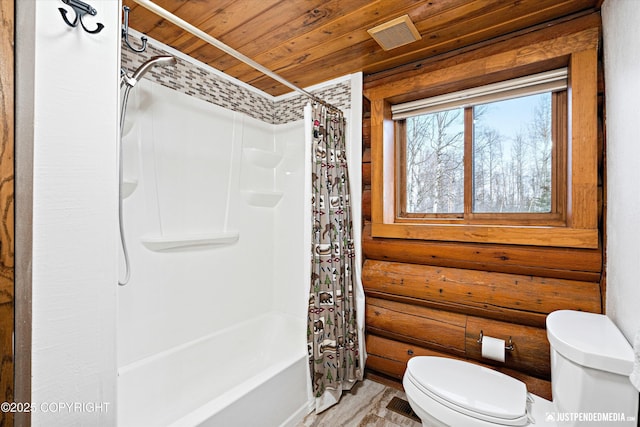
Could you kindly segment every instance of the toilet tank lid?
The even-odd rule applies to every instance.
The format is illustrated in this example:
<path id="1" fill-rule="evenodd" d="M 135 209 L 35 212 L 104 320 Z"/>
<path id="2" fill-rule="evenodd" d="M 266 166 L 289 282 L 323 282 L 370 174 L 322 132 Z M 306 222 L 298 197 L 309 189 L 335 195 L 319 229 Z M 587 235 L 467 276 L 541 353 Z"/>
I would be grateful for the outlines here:
<path id="1" fill-rule="evenodd" d="M 633 351 L 629 343 L 616 326 L 606 315 L 568 310 L 558 310 L 548 315 L 546 320 L 547 334 L 551 347 L 568 359 L 583 366 L 627 376 L 631 374 L 633 366 Z"/>

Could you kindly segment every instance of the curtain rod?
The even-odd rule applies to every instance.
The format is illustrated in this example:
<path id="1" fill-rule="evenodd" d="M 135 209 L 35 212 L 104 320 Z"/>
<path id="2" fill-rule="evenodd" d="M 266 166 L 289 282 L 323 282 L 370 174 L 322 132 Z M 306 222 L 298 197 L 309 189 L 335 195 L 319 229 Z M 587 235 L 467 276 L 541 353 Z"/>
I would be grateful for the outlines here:
<path id="1" fill-rule="evenodd" d="M 341 112 L 340 109 L 324 101 L 307 91 L 295 85 L 269 69 L 225 44 L 203 31 L 166 10 L 149 0 L 132 0 L 159 16 L 173 23 L 179 27 L 248 65 L 259 71 L 282 84 L 300 93 L 314 101 L 327 107 Z"/>

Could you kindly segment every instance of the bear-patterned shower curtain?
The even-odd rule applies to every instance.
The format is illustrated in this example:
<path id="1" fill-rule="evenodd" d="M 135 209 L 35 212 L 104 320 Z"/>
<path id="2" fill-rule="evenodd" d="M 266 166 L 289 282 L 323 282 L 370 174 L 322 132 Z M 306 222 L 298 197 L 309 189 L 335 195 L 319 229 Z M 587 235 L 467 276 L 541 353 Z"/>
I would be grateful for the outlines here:
<path id="1" fill-rule="evenodd" d="M 336 403 L 344 390 L 350 389 L 363 376 L 356 311 L 355 250 L 353 237 L 345 138 L 345 119 L 342 112 L 316 104 L 312 110 L 312 178 L 312 252 L 307 335 L 310 369 L 316 412 L 320 412 Z"/>

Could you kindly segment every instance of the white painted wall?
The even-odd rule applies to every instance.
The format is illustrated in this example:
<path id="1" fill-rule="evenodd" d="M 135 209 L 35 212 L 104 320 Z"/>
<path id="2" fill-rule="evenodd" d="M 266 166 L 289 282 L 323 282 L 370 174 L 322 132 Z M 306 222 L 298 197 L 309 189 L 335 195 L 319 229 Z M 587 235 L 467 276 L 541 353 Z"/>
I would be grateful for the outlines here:
<path id="1" fill-rule="evenodd" d="M 78 28 L 71 28 L 64 23 L 58 9 L 64 3 L 47 0 L 18 0 L 16 4 L 18 18 L 17 25 L 18 88 L 32 85 L 34 96 L 30 97 L 27 91 L 19 91 L 17 98 L 20 107 L 18 129 L 32 128 L 34 149 L 33 192 L 32 313 L 32 402 L 36 407 L 31 416 L 33 426 L 109 426 L 115 424 L 116 378 L 116 354 L 115 350 L 117 199 L 116 147 L 118 107 L 119 0 L 91 0 L 99 14 L 86 19 L 87 28 L 95 28 L 95 22 L 104 22 L 105 28 L 100 34 L 89 34 Z M 103 404 L 101 410 L 89 404 Z M 59 403 L 78 405 L 68 408 Z"/>
<path id="2" fill-rule="evenodd" d="M 637 186 L 640 181 L 640 135 L 638 129 L 640 106 L 640 14 L 640 2 L 636 0 L 605 0 L 602 9 L 604 49 L 604 65 L 606 92 L 607 202 L 607 303 L 606 312 L 621 329 L 628 340 L 633 343 L 633 336 L 640 327 L 640 277 L 637 272 L 640 265 L 640 191 Z"/>

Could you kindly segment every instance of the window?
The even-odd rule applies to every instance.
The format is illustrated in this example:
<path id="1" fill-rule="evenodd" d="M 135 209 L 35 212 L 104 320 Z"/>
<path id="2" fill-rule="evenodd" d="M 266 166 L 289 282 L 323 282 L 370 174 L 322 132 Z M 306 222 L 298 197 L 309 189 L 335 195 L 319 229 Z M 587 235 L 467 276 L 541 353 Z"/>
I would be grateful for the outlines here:
<path id="1" fill-rule="evenodd" d="M 472 211 L 480 213 L 551 213 L 555 210 L 552 201 L 556 186 L 552 174 L 552 167 L 557 145 L 565 142 L 553 136 L 552 115 L 559 114 L 565 117 L 566 111 L 552 111 L 552 93 L 548 92 L 509 100 L 479 105 L 473 109 L 472 150 L 473 155 L 472 198 Z"/>
<path id="2" fill-rule="evenodd" d="M 399 123 L 396 134 L 400 156 L 399 179 L 401 196 L 400 217 L 434 214 L 452 214 L 458 218 L 464 211 L 464 109 L 456 109 L 418 115 L 410 117 Z"/>
<path id="3" fill-rule="evenodd" d="M 525 36 L 526 41 L 483 48 L 412 69 L 396 79 L 380 79 L 365 87 L 365 93 L 371 104 L 371 237 L 586 248 L 597 248 L 599 243 L 597 76 L 598 29 L 589 27 L 563 33 L 546 32 L 539 38 Z M 524 110 L 517 120 L 510 115 L 518 110 Z"/>
<path id="4" fill-rule="evenodd" d="M 563 217 L 564 186 L 558 184 L 566 177 L 564 157 L 565 133 L 557 124 L 566 122 L 566 68 L 428 99 L 392 106 L 393 117 L 396 121 L 396 131 L 398 200 L 397 217 L 401 220 L 416 220 L 449 219 L 467 223 L 480 223 L 498 219 L 503 223 L 521 222 L 551 224 Z"/>

